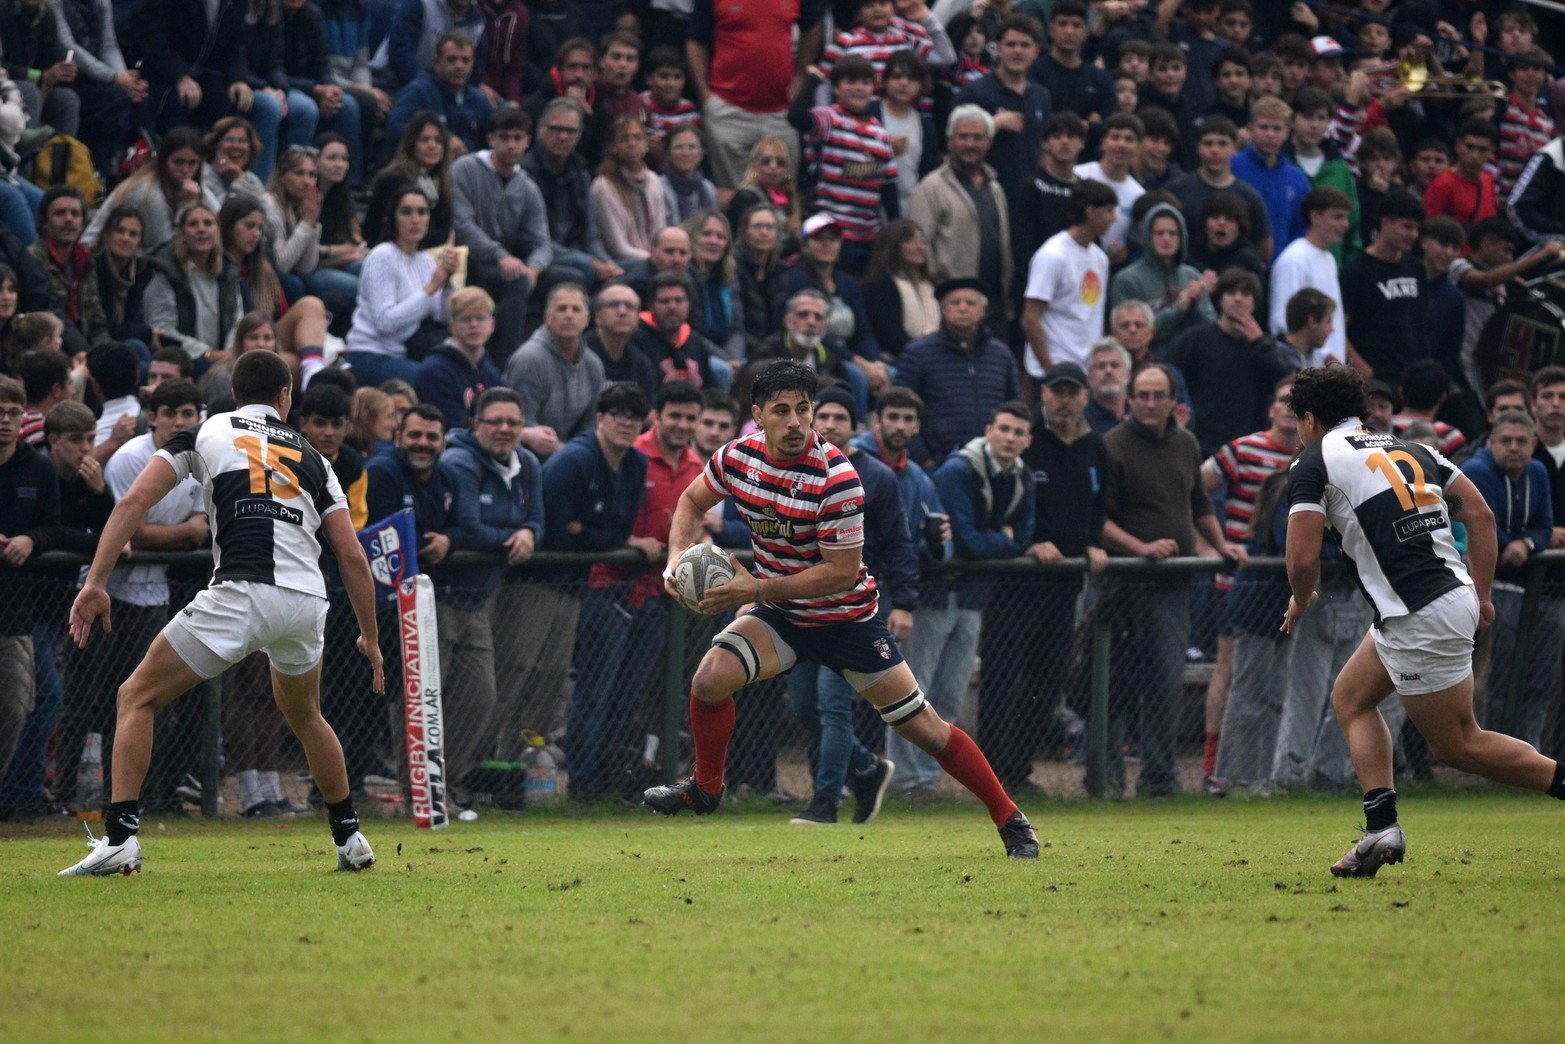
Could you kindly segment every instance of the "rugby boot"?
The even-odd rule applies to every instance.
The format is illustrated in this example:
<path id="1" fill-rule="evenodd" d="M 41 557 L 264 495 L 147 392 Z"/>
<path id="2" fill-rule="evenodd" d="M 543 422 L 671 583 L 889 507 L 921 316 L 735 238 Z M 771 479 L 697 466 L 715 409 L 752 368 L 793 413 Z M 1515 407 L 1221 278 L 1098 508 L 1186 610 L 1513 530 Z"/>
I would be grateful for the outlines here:
<path id="1" fill-rule="evenodd" d="M 121 845 L 109 845 L 107 837 L 95 838 L 88 827 L 88 846 L 91 850 L 89 855 L 73 866 L 58 872 L 57 877 L 128 875 L 141 872 L 143 859 L 142 851 L 137 835 L 131 835 Z"/>
<path id="2" fill-rule="evenodd" d="M 653 787 L 643 793 L 643 803 L 651 810 L 663 815 L 672 816 L 684 811 L 690 811 L 698 815 L 708 815 L 715 811 L 720 804 L 722 791 L 715 795 L 709 794 L 700 788 L 691 777 L 674 785 Z"/>
<path id="3" fill-rule="evenodd" d="M 1382 865 L 1399 863 L 1403 861 L 1406 849 L 1405 836 L 1397 823 L 1381 830 L 1371 831 L 1365 830 L 1360 839 L 1352 846 L 1344 857 L 1331 866 L 1331 873 L 1338 878 L 1373 878 Z"/>
<path id="4" fill-rule="evenodd" d="M 1040 848 L 1034 831 L 1025 815 L 1019 810 L 1011 814 L 1004 826 L 998 830 L 1006 849 L 1007 857 L 1015 859 L 1034 859 L 1039 857 Z"/>
<path id="5" fill-rule="evenodd" d="M 342 871 L 358 871 L 367 869 L 375 864 L 375 857 L 369 842 L 361 832 L 355 831 L 344 845 L 337 846 L 337 870 Z"/>

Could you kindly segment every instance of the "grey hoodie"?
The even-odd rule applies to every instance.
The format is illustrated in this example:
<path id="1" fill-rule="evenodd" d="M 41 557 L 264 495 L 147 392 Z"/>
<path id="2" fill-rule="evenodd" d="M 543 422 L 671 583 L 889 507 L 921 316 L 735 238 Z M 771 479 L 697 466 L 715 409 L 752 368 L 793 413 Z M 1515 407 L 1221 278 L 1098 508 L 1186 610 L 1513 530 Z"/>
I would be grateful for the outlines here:
<path id="1" fill-rule="evenodd" d="M 529 175 L 518 166 L 507 180 L 503 180 L 492 163 L 490 150 L 485 149 L 458 159 L 451 169 L 453 192 L 453 225 L 459 239 L 469 246 L 473 259 L 493 267 L 506 255 L 520 259 L 533 268 L 541 270 L 549 265 L 553 258 L 547 212 L 542 194 Z"/>
<path id="2" fill-rule="evenodd" d="M 504 373 L 506 383 L 517 391 L 522 400 L 524 422 L 528 425 L 543 425 L 553 428 L 562 443 L 593 428 L 597 400 L 606 382 L 602 360 L 583 343 L 579 345 L 574 362 L 567 360 L 555 343 L 547 327 L 541 325 L 508 360 Z"/>
<path id="3" fill-rule="evenodd" d="M 1204 293 L 1190 309 L 1181 309 L 1175 301 L 1185 286 L 1201 278 L 1202 272 L 1187 263 L 1189 236 L 1184 218 L 1179 209 L 1171 204 L 1161 203 L 1150 208 L 1143 218 L 1141 234 L 1142 256 L 1114 276 L 1111 282 L 1109 300 L 1110 312 L 1124 301 L 1143 300 L 1153 308 L 1155 332 L 1151 348 L 1154 352 L 1174 339 L 1179 333 L 1202 322 L 1215 322 L 1217 316 L 1209 295 Z M 1171 216 L 1178 224 L 1180 235 L 1180 251 L 1177 264 L 1170 266 L 1153 255 L 1151 248 L 1151 228 L 1153 220 L 1161 216 Z"/>

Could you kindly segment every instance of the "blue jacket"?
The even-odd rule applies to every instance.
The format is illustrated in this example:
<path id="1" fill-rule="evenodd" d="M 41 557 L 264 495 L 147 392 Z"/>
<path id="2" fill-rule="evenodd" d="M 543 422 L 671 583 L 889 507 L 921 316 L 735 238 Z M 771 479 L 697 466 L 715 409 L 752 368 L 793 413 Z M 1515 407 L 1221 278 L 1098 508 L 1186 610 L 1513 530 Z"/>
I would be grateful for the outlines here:
<path id="1" fill-rule="evenodd" d="M 985 439 L 981 435 L 952 451 L 935 472 L 934 481 L 948 512 L 957 557 L 972 560 L 1015 558 L 1023 554 L 1031 540 L 1035 523 L 1034 487 L 1030 470 L 1020 458 L 1012 465 L 1008 481 L 1003 473 L 996 473 Z M 961 608 L 981 609 L 998 579 L 997 575 L 971 574 L 957 588 Z M 1010 525 L 1013 536 L 1007 537 L 1000 529 Z"/>
<path id="2" fill-rule="evenodd" d="M 421 362 L 414 386 L 420 402 L 436 406 L 442 412 L 448 431 L 470 426 L 469 411 L 478 394 L 490 387 L 500 387 L 506 385 L 503 376 L 487 352 L 481 356 L 476 371 L 461 350 L 448 342 L 435 347 Z"/>
<path id="3" fill-rule="evenodd" d="M 414 80 L 421 71 L 432 67 L 435 41 L 446 30 L 460 29 L 475 40 L 474 65 L 471 79 L 474 84 L 482 81 L 488 48 L 484 40 L 485 20 L 482 6 L 474 3 L 461 23 L 452 20 L 449 5 L 438 0 L 403 0 L 395 4 L 386 38 L 371 64 L 383 68 L 388 74 L 391 87 L 399 87 Z"/>
<path id="4" fill-rule="evenodd" d="M 1029 80 L 1020 95 L 1002 83 L 997 72 L 991 72 L 963 87 L 956 96 L 956 104 L 975 104 L 991 114 L 1017 112 L 1023 115 L 1023 130 L 1019 132 L 998 131 L 985 161 L 995 170 L 997 179 L 1007 191 L 1013 191 L 1032 177 L 1038 166 L 1043 126 L 1054 105 L 1049 89 L 1039 83 Z"/>
<path id="5" fill-rule="evenodd" d="M 920 439 L 909 449 L 920 462 L 940 462 L 954 449 L 981 435 L 995 406 L 1021 397 L 1015 357 L 1009 348 L 980 327 L 972 353 L 966 352 L 943 324 L 939 330 L 907 344 L 898 362 L 894 383 L 913 389 L 925 402 Z"/>
<path id="6" fill-rule="evenodd" d="M 946 514 L 939 492 L 929 474 L 909 455 L 900 471 L 887 464 L 874 431 L 867 431 L 852 439 L 851 446 L 872 456 L 890 469 L 898 482 L 900 498 L 919 561 L 943 561 L 951 557 L 953 550 L 949 542 L 943 547 L 943 552 L 938 559 L 934 557 L 923 535 L 927 516 Z"/>
<path id="7" fill-rule="evenodd" d="M 536 546 L 543 546 L 546 536 L 542 469 L 536 457 L 524 448 L 517 448 L 512 469 L 502 469 L 492 456 L 481 448 L 470 428 L 451 431 L 441 464 L 449 470 L 456 491 L 455 518 L 449 532 L 453 550 L 496 551 L 521 527 L 533 530 Z M 462 599 L 454 593 L 450 600 L 464 608 L 475 608 L 500 582 L 500 570 L 487 566 L 449 570 L 451 586 L 471 589 L 479 597 Z"/>
<path id="8" fill-rule="evenodd" d="M 895 474 L 872 453 L 856 446 L 850 446 L 849 459 L 857 471 L 865 494 L 865 540 L 863 558 L 880 591 L 880 614 L 885 617 L 893 609 L 913 611 L 917 606 L 919 571 L 913 540 Z"/>
<path id="9" fill-rule="evenodd" d="M 422 483 L 405 467 L 397 451 L 390 449 L 377 454 L 366 463 L 367 486 L 366 501 L 370 523 L 377 522 L 400 510 L 413 508 L 415 525 L 420 537 L 427 532 L 447 533 L 455 520 L 456 485 L 449 468 L 443 463 L 438 464 L 428 480 Z"/>
<path id="10" fill-rule="evenodd" d="M 548 459 L 543 471 L 542 495 L 549 529 L 545 546 L 557 550 L 586 552 L 607 551 L 623 546 L 630 536 L 638 517 L 645 484 L 647 461 L 640 451 L 633 448 L 626 453 L 617 471 L 610 468 L 599 446 L 595 431 L 587 431 L 571 440 Z M 567 570 L 570 577 L 580 577 L 585 569 Z M 580 531 L 569 532 L 571 523 L 579 523 Z"/>
<path id="11" fill-rule="evenodd" d="M 390 140 L 399 140 L 415 113 L 427 109 L 437 114 L 450 132 L 461 139 L 470 153 L 485 148 L 485 128 L 494 108 L 487 98 L 472 81 L 458 94 L 453 94 L 437 81 L 433 71 L 425 70 L 417 75 L 398 95 L 387 122 L 386 134 Z"/>
<path id="12" fill-rule="evenodd" d="M 1311 188 L 1308 176 L 1289 159 L 1280 156 L 1276 164 L 1268 169 L 1253 146 L 1248 146 L 1231 160 L 1231 169 L 1235 176 L 1258 191 L 1266 205 L 1273 231 L 1273 261 L 1289 243 L 1305 234 L 1307 227 L 1299 205 Z"/>
<path id="13" fill-rule="evenodd" d="M 1554 522 L 1549 481 L 1544 465 L 1536 459 L 1530 460 L 1521 481 L 1515 483 L 1495 464 L 1491 448 L 1485 445 L 1462 466 L 1462 470 L 1478 489 L 1495 516 L 1497 542 L 1500 551 L 1513 541 L 1530 537 L 1539 551 L 1548 548 Z M 1523 577 L 1526 569 L 1497 566 L 1496 579 L 1518 583 Z"/>

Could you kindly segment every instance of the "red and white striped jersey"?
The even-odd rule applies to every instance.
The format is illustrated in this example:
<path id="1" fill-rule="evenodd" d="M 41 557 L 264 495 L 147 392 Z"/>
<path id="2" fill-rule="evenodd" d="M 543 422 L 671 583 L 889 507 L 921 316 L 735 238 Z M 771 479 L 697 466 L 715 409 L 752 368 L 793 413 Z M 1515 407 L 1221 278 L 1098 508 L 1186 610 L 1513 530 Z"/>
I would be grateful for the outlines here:
<path id="1" fill-rule="evenodd" d="M 709 459 L 702 476 L 706 484 L 718 497 L 731 497 L 750 530 L 757 569 L 763 580 L 797 574 L 823 561 L 821 549 L 846 550 L 862 547 L 865 540 L 864 491 L 857 473 L 845 454 L 813 432 L 807 450 L 797 459 L 778 463 L 767 454 L 763 430 L 727 443 Z M 773 604 L 799 626 L 820 626 L 873 619 L 879 599 L 875 581 L 861 562 L 857 579 L 851 589 L 819 599 L 781 601 Z"/>
<path id="2" fill-rule="evenodd" d="M 678 99 L 673 109 L 665 109 L 655 102 L 650 91 L 645 91 L 640 94 L 647 125 L 657 138 L 661 139 L 670 132 L 682 126 L 692 125 L 699 128 L 702 124 L 702 116 L 698 107 L 691 101 L 682 97 Z"/>
<path id="3" fill-rule="evenodd" d="M 1545 147 L 1555 135 L 1554 123 L 1540 105 L 1522 106 L 1514 92 L 1506 98 L 1504 114 L 1499 125 L 1500 139 L 1496 155 L 1495 185 L 1497 197 L 1502 201 L 1508 196 L 1531 157 Z"/>
<path id="4" fill-rule="evenodd" d="M 854 116 L 836 105 L 811 109 L 813 128 L 807 143 L 806 160 L 817 176 L 816 198 L 819 209 L 830 213 L 836 218 L 846 241 L 873 242 L 881 227 L 879 210 L 882 186 L 896 182 L 898 172 L 893 151 L 883 124 L 872 115 Z"/>
<path id="5" fill-rule="evenodd" d="M 1263 431 L 1243 436 L 1220 447 L 1208 461 L 1208 466 L 1215 466 L 1225 482 L 1227 493 L 1224 522 L 1224 536 L 1231 542 L 1245 545 L 1250 539 L 1250 528 L 1262 484 L 1271 474 L 1287 468 L 1295 454 L 1276 443 Z"/>
<path id="6" fill-rule="evenodd" d="M 928 62 L 934 45 L 922 25 L 896 17 L 883 33 L 874 33 L 859 25 L 837 33 L 833 40 L 825 47 L 820 67 L 828 76 L 835 63 L 851 55 L 856 55 L 869 61 L 875 68 L 877 92 L 881 87 L 886 63 L 892 54 L 900 50 L 909 50 Z"/>
<path id="7" fill-rule="evenodd" d="M 1437 420 L 1425 421 L 1433 428 L 1437 442 L 1436 447 L 1443 456 L 1450 457 L 1459 452 L 1467 444 L 1467 438 L 1460 430 L 1446 422 Z M 1406 430 L 1412 423 L 1423 419 L 1398 414 L 1392 418 L 1392 433 L 1402 439 Z"/>

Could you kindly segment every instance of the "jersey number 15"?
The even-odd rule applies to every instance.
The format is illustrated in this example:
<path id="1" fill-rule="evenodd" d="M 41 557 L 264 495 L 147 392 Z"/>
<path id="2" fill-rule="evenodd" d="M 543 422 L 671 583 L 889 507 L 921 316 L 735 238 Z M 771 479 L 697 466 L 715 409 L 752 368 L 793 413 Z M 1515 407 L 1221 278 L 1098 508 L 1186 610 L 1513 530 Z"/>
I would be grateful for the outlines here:
<path id="1" fill-rule="evenodd" d="M 251 494 L 260 495 L 271 494 L 283 499 L 293 499 L 300 495 L 299 481 L 289 462 L 299 462 L 302 458 L 301 450 L 269 443 L 264 445 L 256 435 L 245 435 L 234 439 L 233 446 L 247 456 Z"/>

